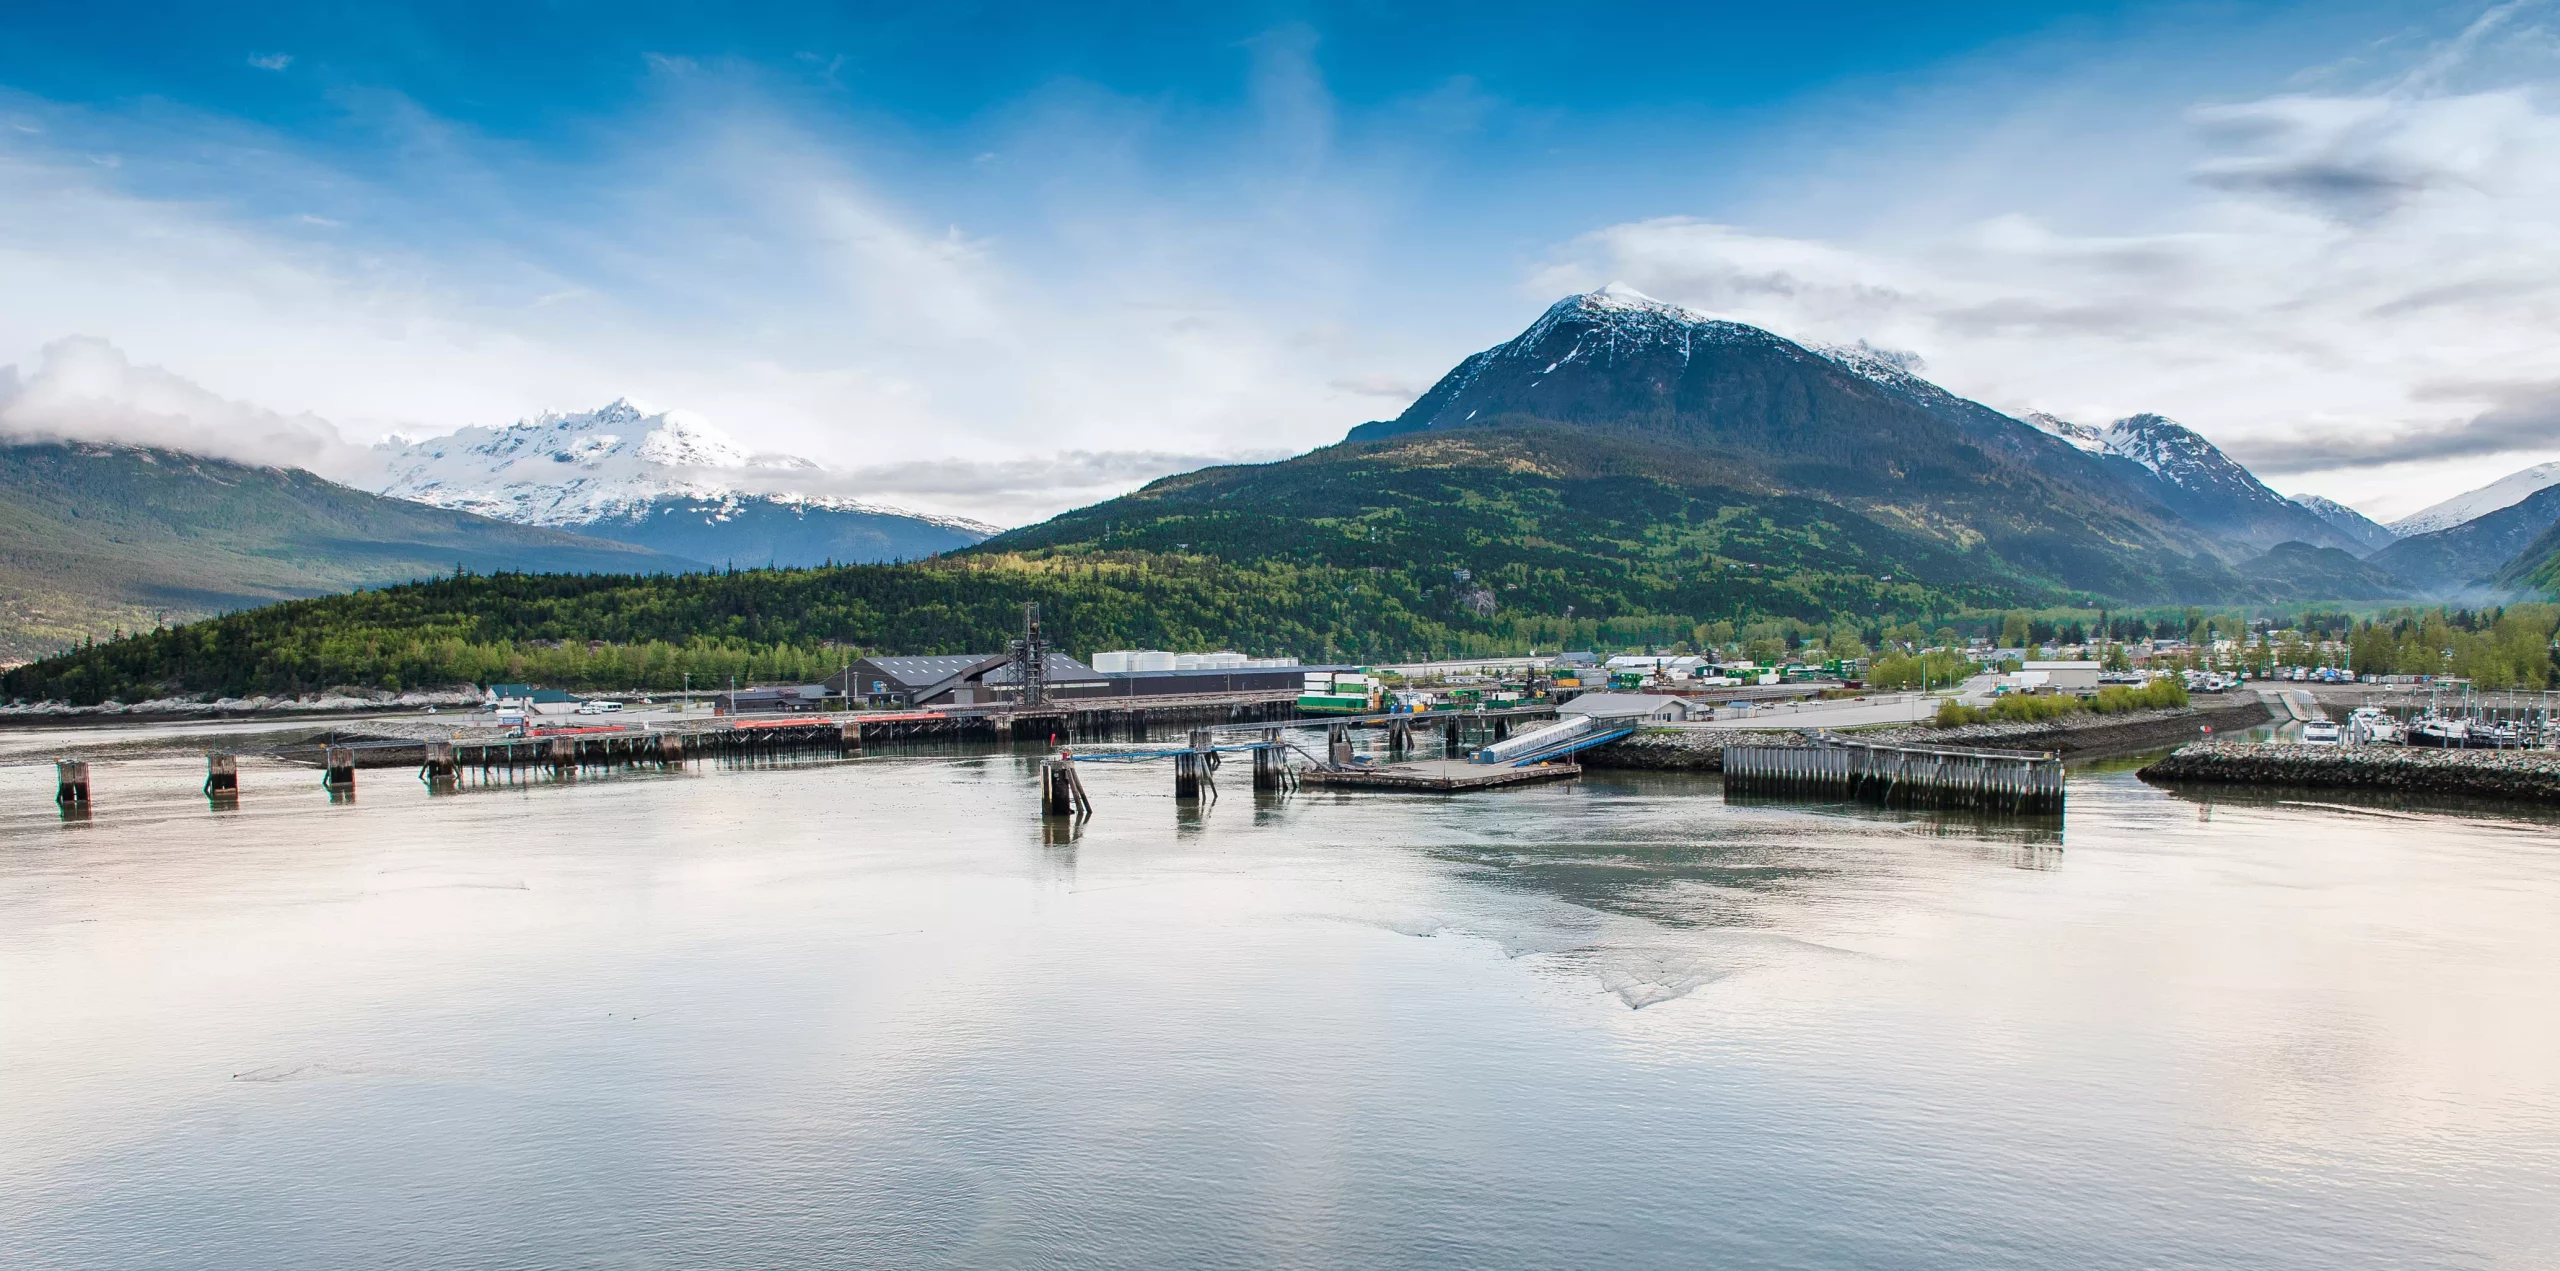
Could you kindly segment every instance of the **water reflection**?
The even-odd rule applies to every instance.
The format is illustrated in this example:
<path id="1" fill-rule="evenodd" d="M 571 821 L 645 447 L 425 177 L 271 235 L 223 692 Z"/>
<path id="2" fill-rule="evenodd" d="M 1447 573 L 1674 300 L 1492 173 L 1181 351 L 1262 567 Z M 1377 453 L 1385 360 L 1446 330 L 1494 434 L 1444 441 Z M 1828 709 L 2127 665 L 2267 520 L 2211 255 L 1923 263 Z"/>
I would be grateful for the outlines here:
<path id="1" fill-rule="evenodd" d="M 590 1265 L 1706 1266 L 2536 1265 L 2547 1250 L 2559 1119 L 2559 863 L 2542 822 L 2426 814 L 2422 828 L 2351 800 L 2197 800 L 2144 787 L 2120 769 L 2074 771 L 2065 853 L 2055 827 L 1942 812 L 1721 801 L 1714 780 L 1624 773 L 1474 797 L 1258 793 L 1184 809 L 1163 766 L 1091 766 L 1092 820 L 1041 817 L 1033 749 L 653 770 L 469 786 L 463 799 L 368 772 L 362 805 L 332 807 L 307 768 L 243 761 L 241 805 L 208 815 L 191 755 L 114 767 L 94 820 L 61 834 L 42 768 L 0 768 L 0 1249 L 22 1266 Z"/>

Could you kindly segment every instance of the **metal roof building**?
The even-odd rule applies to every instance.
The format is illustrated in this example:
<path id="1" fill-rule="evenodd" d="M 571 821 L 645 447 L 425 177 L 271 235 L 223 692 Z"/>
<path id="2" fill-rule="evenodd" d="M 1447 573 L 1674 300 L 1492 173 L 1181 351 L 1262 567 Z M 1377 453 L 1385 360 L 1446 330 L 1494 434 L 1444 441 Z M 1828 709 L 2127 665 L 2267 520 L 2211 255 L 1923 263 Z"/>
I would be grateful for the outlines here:
<path id="1" fill-rule="evenodd" d="M 964 704 L 980 701 L 981 681 L 989 672 L 1008 664 L 1004 654 L 965 654 L 864 658 L 825 682 L 830 691 L 870 706 L 920 706 L 942 701 Z"/>

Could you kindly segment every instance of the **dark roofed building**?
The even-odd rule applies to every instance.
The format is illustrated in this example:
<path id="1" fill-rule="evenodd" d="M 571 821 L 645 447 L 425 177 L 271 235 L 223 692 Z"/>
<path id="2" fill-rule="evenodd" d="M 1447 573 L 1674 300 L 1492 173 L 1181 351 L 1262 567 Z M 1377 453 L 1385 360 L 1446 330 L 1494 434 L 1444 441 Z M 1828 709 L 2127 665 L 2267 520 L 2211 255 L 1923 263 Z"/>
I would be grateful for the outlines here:
<path id="1" fill-rule="evenodd" d="M 932 704 L 972 704 L 990 700 L 982 683 L 987 674 L 1010 663 L 1004 654 L 962 654 L 863 658 L 853 663 L 851 667 L 826 681 L 829 691 L 870 707 L 914 707 Z"/>
<path id="2" fill-rule="evenodd" d="M 1051 651 L 1044 654 L 1043 666 L 1047 694 L 1052 698 L 1103 696 L 1113 690 L 1110 678 L 1067 654 Z M 1000 696 L 1011 699 L 1019 690 L 1019 669 L 1009 659 L 985 675 L 982 682 L 991 689 L 1001 690 Z"/>

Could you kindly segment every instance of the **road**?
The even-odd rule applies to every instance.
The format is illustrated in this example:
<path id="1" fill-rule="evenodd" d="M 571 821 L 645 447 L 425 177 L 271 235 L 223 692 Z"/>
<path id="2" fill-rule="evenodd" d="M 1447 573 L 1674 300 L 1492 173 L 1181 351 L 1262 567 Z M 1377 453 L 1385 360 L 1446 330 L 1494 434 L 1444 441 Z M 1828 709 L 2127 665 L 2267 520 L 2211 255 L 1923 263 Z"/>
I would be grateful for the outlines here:
<path id="1" fill-rule="evenodd" d="M 1766 730 L 1856 727 L 1923 722 L 1935 717 L 1941 699 L 1917 694 L 1901 694 L 1890 697 L 1854 699 L 1843 701 L 1771 704 L 1742 715 L 1719 707 L 1717 720 L 1678 725 L 1684 728 Z"/>

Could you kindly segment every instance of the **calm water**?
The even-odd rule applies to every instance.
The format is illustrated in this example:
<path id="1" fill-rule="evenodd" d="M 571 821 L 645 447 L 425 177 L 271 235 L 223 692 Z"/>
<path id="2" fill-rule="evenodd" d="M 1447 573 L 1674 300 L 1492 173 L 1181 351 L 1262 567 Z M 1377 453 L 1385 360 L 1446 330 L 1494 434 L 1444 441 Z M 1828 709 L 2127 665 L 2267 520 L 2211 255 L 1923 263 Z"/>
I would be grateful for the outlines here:
<path id="1" fill-rule="evenodd" d="M 1722 801 L 1712 780 L 1619 777 L 1456 800 L 1304 795 L 1258 806 L 1239 780 L 1205 817 L 1179 816 L 1160 769 L 1089 770 L 1101 814 L 1071 843 L 1043 835 L 1023 758 L 906 757 L 429 795 L 405 774 L 366 771 L 355 803 L 331 805 L 308 770 L 250 766 L 239 811 L 207 811 L 196 758 L 126 759 L 100 768 L 94 818 L 65 825 L 49 806 L 50 769 L 0 766 L 0 1263 L 14 1268 L 679 1267 L 2548 1267 L 2560 1264 L 2560 842 L 2549 822 L 2266 799 L 2193 802 L 2106 772 L 2075 779 L 2066 829 Z"/>

